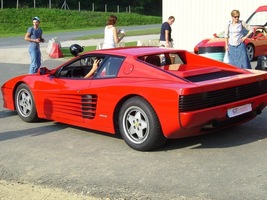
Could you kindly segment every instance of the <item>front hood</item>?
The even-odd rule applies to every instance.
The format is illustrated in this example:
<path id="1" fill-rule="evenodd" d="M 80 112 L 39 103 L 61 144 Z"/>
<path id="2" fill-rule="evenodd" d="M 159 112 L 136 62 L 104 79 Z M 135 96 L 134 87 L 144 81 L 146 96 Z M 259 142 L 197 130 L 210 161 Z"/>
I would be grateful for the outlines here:
<path id="1" fill-rule="evenodd" d="M 17 83 L 22 82 L 26 83 L 27 85 L 32 86 L 35 82 L 35 80 L 40 80 L 40 75 L 38 74 L 25 74 L 27 75 L 23 75 L 12 78 L 5 82 L 2 86 L 2 87 L 9 88 L 14 88 Z"/>
<path id="2" fill-rule="evenodd" d="M 196 46 L 201 47 L 211 47 L 215 46 L 213 47 L 220 46 L 225 46 L 225 39 L 223 38 L 212 38 L 208 40 L 205 40 L 205 42 L 200 43 Z"/>

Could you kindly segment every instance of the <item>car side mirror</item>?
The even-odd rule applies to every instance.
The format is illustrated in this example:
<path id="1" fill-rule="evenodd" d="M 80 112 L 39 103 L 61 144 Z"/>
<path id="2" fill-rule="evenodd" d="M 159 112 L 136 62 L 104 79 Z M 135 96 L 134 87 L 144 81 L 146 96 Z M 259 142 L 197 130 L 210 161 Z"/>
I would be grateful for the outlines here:
<path id="1" fill-rule="evenodd" d="M 212 35 L 216 38 L 218 38 L 218 37 L 217 33 L 215 33 Z"/>
<path id="2" fill-rule="evenodd" d="M 41 75 L 48 74 L 52 71 L 50 70 L 46 67 L 40 67 L 38 70 L 38 74 Z"/>

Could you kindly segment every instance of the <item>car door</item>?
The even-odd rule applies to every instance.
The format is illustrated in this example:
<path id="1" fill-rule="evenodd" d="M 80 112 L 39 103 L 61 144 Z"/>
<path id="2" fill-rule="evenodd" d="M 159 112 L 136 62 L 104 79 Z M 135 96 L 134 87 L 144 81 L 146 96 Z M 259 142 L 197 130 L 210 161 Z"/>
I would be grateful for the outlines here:
<path id="1" fill-rule="evenodd" d="M 96 56 L 89 56 L 80 58 L 59 68 L 53 75 L 49 76 L 42 77 L 42 81 L 40 81 L 38 92 L 38 103 L 43 105 L 43 109 L 37 112 L 44 114 L 45 118 L 50 119 L 64 121 L 70 120 L 74 122 L 83 122 L 85 118 L 93 118 L 95 112 L 91 111 L 96 108 L 95 99 L 96 94 L 90 93 L 90 85 L 92 81 L 92 77 L 90 78 L 84 78 L 85 74 L 89 72 L 92 67 L 92 64 Z"/>
<path id="2" fill-rule="evenodd" d="M 267 53 L 267 33 L 265 29 L 263 28 L 258 28 L 254 33 L 253 37 L 252 37 L 250 42 L 252 42 L 255 48 L 255 57 L 261 56 L 262 55 L 266 55 Z"/>
<path id="3" fill-rule="evenodd" d="M 90 95 L 92 103 L 91 110 L 92 108 L 91 114 L 95 114 L 95 120 L 92 128 L 96 128 L 100 126 L 105 130 L 111 130 L 113 125 L 113 116 L 117 101 L 116 99 L 120 98 L 115 94 L 119 87 L 117 86 L 121 84 L 120 78 L 118 76 L 121 67 L 125 58 L 117 56 L 107 56 L 101 63 L 101 65 L 94 76 L 90 85 L 91 91 L 86 91 L 86 95 Z M 86 124 L 91 122 L 93 118 L 85 118 L 84 121 Z"/>

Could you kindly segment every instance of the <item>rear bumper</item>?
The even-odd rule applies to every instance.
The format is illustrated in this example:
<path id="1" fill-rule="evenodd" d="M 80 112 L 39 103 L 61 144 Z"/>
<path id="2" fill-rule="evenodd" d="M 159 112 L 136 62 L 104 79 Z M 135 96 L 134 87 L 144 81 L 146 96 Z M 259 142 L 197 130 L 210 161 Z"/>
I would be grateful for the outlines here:
<path id="1" fill-rule="evenodd" d="M 266 107 L 267 103 L 267 94 L 259 96 L 240 101 L 227 104 L 199 110 L 187 112 L 181 112 L 179 115 L 179 120 L 180 126 L 179 130 L 173 132 L 166 137 L 170 138 L 180 138 L 198 135 L 210 132 L 231 126 L 243 123 L 248 121 L 254 118 L 259 114 L 261 114 L 262 110 Z M 230 109 L 241 106 L 247 104 L 251 104 L 252 110 L 250 111 L 234 117 L 229 117 L 227 114 L 228 109 Z"/>

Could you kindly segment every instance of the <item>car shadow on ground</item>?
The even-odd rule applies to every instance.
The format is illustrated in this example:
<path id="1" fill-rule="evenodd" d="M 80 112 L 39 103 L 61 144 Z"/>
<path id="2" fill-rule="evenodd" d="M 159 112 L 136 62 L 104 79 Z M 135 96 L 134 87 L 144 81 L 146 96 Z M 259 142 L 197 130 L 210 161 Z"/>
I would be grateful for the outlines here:
<path id="1" fill-rule="evenodd" d="M 267 133 L 266 129 L 259 127 L 248 126 L 244 124 L 238 126 L 230 127 L 223 130 L 217 131 L 210 133 L 202 135 L 191 137 L 179 139 L 168 140 L 165 146 L 157 151 L 162 151 L 179 149 L 188 148 L 193 149 L 216 148 L 226 148 L 243 145 L 254 142 L 263 140 L 267 137 Z"/>
<path id="2" fill-rule="evenodd" d="M 64 128 L 64 126 L 59 126 L 55 124 L 51 125 L 50 123 L 50 125 L 39 127 L 29 128 L 24 130 L 20 130 L 10 131 L 0 133 L 0 141 L 10 140 L 13 139 L 21 137 L 30 136 L 38 136 L 49 133 L 55 132 Z"/>
<path id="3" fill-rule="evenodd" d="M 0 119 L 11 117 L 18 115 L 17 114 L 17 112 L 15 111 L 2 110 L 4 111 L 0 111 Z"/>
<path id="4" fill-rule="evenodd" d="M 210 133 L 202 135 L 185 138 L 177 139 L 169 139 L 165 145 L 157 149 L 153 150 L 154 152 L 161 151 L 167 151 L 187 148 L 194 149 L 217 148 L 226 148 L 238 146 L 247 144 L 263 140 L 267 137 L 267 128 L 257 127 L 251 125 L 243 124 L 244 125 L 235 126 L 224 129 L 220 131 L 217 131 Z M 123 140 L 122 136 L 118 133 L 115 135 L 99 131 L 89 130 L 92 134 L 96 134 L 102 137 L 109 137 L 121 140 Z M 72 127 L 84 131 L 89 131 L 85 128 L 76 127 Z M 124 144 L 124 142 L 120 144 Z"/>
<path id="5" fill-rule="evenodd" d="M 237 126 L 230 127 L 222 130 L 202 135 L 192 137 L 177 139 L 172 139 L 168 140 L 166 144 L 160 148 L 153 151 L 167 151 L 188 148 L 192 149 L 215 148 L 226 148 L 243 145 L 254 142 L 264 140 L 267 136 L 267 127 L 265 128 L 258 124 L 257 123 L 263 124 L 264 118 L 260 118 L 259 121 L 250 122 Z M 101 137 L 110 137 L 116 139 L 123 140 L 120 134 L 118 133 L 114 135 L 109 133 L 73 126 L 51 121 L 41 120 L 35 123 L 39 124 L 42 123 L 42 126 L 24 129 L 25 130 L 17 130 L 4 132 L 0 133 L 0 141 L 13 139 L 15 138 L 27 136 L 37 136 L 53 132 L 60 131 L 67 128 L 71 128 L 79 130 L 84 131 L 85 134 L 96 134 Z M 0 112 L 0 119 L 12 117 L 18 117 L 16 111 L 10 111 L 4 110 Z M 21 119 L 21 123 L 27 123 L 23 122 Z M 120 144 L 124 144 L 124 142 Z"/>
<path id="6" fill-rule="evenodd" d="M 28 128 L 23 130 L 19 129 L 20 125 L 18 124 L 13 128 L 17 130 L 5 131 L 0 131 L 0 141 L 10 140 L 13 139 L 21 137 L 30 136 L 37 136 L 41 135 L 58 131 L 67 128 L 67 126 L 63 124 L 58 123 L 57 125 L 56 123 L 50 124 L 45 124 L 45 123 L 49 122 L 46 120 L 41 120 L 37 122 L 35 122 L 39 124 L 42 123 L 44 124 L 43 126 Z M 20 119 L 16 112 L 17 111 L 11 111 L 3 110 L 5 111 L 0 111 L 0 119 L 15 117 L 18 117 L 20 121 Z M 23 122 L 21 119 L 21 123 L 25 123 L 27 122 Z M 30 123 L 30 124 L 34 124 L 35 123 Z M 12 125 L 13 124 L 9 125 L 12 126 Z"/>

